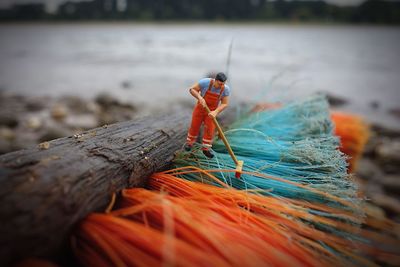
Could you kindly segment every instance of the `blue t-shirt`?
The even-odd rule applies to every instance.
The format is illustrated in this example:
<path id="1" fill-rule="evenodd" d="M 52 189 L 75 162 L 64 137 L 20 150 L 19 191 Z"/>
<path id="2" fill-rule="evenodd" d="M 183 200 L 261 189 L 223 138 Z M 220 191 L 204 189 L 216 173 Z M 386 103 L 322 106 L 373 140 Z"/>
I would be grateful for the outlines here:
<path id="1" fill-rule="evenodd" d="M 198 83 L 201 89 L 201 96 L 204 97 L 206 92 L 208 89 L 211 78 L 202 78 Z M 221 96 L 221 98 L 225 97 L 230 95 L 230 88 L 226 83 L 224 86 L 224 90 Z M 211 92 L 220 94 L 220 88 L 215 88 L 214 85 L 211 88 Z"/>

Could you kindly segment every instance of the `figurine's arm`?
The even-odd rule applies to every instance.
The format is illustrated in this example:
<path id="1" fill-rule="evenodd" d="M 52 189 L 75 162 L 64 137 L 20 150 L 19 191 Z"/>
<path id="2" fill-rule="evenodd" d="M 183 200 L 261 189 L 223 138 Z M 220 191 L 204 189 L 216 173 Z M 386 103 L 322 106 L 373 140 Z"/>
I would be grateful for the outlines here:
<path id="1" fill-rule="evenodd" d="M 219 107 L 217 108 L 213 111 L 212 111 L 208 114 L 210 117 L 214 117 L 214 118 L 221 112 L 228 107 L 229 103 L 229 96 L 226 96 L 221 99 L 221 105 L 217 106 Z"/>
<path id="2" fill-rule="evenodd" d="M 195 83 L 189 90 L 190 94 L 197 99 L 202 106 L 205 107 L 206 103 L 204 99 L 201 95 L 200 93 L 201 89 L 199 84 L 197 83 Z"/>

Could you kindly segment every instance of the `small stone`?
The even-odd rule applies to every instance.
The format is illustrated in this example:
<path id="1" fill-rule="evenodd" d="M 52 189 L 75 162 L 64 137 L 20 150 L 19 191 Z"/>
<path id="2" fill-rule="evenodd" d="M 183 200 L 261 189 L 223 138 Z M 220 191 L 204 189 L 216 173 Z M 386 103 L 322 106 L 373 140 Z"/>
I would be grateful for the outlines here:
<path id="1" fill-rule="evenodd" d="M 40 149 L 45 150 L 49 149 L 50 145 L 50 143 L 48 142 L 42 142 L 44 143 L 40 143 L 38 146 Z"/>
<path id="2" fill-rule="evenodd" d="M 108 108 L 112 106 L 120 104 L 119 103 L 117 99 L 116 99 L 112 96 L 106 93 L 102 93 L 98 95 L 95 100 L 97 104 L 99 104 L 102 108 L 107 110 Z"/>
<path id="3" fill-rule="evenodd" d="M 56 120 L 63 120 L 67 115 L 68 114 L 67 109 L 64 105 L 60 104 L 57 104 L 53 106 L 51 110 L 51 116 Z"/>
<path id="4" fill-rule="evenodd" d="M 385 160 L 389 160 L 399 162 L 400 164 L 400 141 L 396 140 L 389 140 L 387 139 L 386 141 L 377 147 L 377 155 L 381 158 Z"/>
<path id="5" fill-rule="evenodd" d="M 0 127 L 0 138 L 10 141 L 13 141 L 16 137 L 16 136 L 13 130 L 10 129 L 6 127 Z"/>
<path id="6" fill-rule="evenodd" d="M 75 134 L 72 136 L 76 139 L 78 139 L 82 137 L 84 136 L 81 134 Z"/>
<path id="7" fill-rule="evenodd" d="M 64 96 L 66 97 L 62 97 L 59 101 L 62 101 L 69 109 L 70 110 L 77 114 L 82 114 L 87 112 L 87 105 L 86 101 L 79 97 L 75 96 Z"/>
<path id="8" fill-rule="evenodd" d="M 378 109 L 380 105 L 378 101 L 374 100 L 376 101 L 371 101 L 370 103 L 370 107 L 374 109 Z"/>
<path id="9" fill-rule="evenodd" d="M 384 171 L 384 172 L 389 173 L 399 173 L 400 171 L 400 140 L 389 139 L 385 139 L 382 143 L 377 146 L 375 150 L 376 154 L 377 161 Z"/>
<path id="10" fill-rule="evenodd" d="M 31 129 L 36 130 L 40 128 L 42 125 L 42 124 L 41 120 L 37 117 L 30 117 L 29 119 L 28 117 L 27 126 Z"/>
<path id="11" fill-rule="evenodd" d="M 40 111 L 44 109 L 46 105 L 46 99 L 38 99 L 34 98 L 36 99 L 28 99 L 25 105 L 25 107 L 28 111 L 33 112 L 35 112 Z"/>
<path id="12" fill-rule="evenodd" d="M 132 83 L 129 81 L 124 81 L 121 83 L 121 87 L 124 89 L 128 89 L 132 88 Z"/>
<path id="13" fill-rule="evenodd" d="M 68 127 L 78 129 L 84 129 L 86 130 L 91 129 L 97 127 L 98 123 L 96 116 L 92 114 L 82 114 L 78 115 L 72 115 L 68 116 L 65 120 L 65 123 Z"/>
<path id="14" fill-rule="evenodd" d="M 324 94 L 326 95 L 329 105 L 333 107 L 338 107 L 343 106 L 348 104 L 349 102 L 348 100 L 342 97 L 337 96 L 327 93 Z"/>
<path id="15" fill-rule="evenodd" d="M 87 107 L 88 112 L 96 114 L 99 114 L 101 112 L 101 108 L 100 107 L 97 103 L 91 101 L 86 104 L 86 109 Z"/>

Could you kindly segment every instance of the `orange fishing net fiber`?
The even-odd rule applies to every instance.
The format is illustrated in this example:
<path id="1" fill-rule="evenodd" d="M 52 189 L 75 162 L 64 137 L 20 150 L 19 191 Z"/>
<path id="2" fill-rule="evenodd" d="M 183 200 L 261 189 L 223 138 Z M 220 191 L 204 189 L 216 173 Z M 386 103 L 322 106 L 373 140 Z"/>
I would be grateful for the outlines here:
<path id="1" fill-rule="evenodd" d="M 374 263 L 363 257 L 361 252 L 379 253 L 368 244 L 348 239 L 316 228 L 314 223 L 329 225 L 342 231 L 353 232 L 361 231 L 356 225 L 360 218 L 329 207 L 329 212 L 337 213 L 341 220 L 310 214 L 308 209 L 324 209 L 321 205 L 281 198 L 268 197 L 229 188 L 221 188 L 180 179 L 173 175 L 164 173 L 153 174 L 149 182 L 149 189 L 128 189 L 123 191 L 119 208 L 108 214 L 93 214 L 81 223 L 73 239 L 75 253 L 84 266 L 262 266 L 324 266 L 353 265 L 374 266 Z"/>
<path id="2" fill-rule="evenodd" d="M 350 172 L 354 171 L 357 165 L 357 163 L 363 152 L 367 141 L 369 137 L 370 133 L 368 124 L 359 116 L 353 114 L 341 112 L 331 112 L 331 118 L 334 124 L 334 130 L 335 134 L 340 138 L 340 149 L 344 154 L 348 155 L 349 171 Z"/>

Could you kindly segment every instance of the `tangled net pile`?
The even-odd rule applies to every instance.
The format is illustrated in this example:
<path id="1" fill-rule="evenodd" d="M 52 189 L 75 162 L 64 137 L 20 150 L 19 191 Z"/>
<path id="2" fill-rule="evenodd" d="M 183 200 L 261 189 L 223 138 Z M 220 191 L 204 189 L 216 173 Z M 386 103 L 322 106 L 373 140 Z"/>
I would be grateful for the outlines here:
<path id="1" fill-rule="evenodd" d="M 235 122 L 226 133 L 233 149 L 240 160 L 244 160 L 244 170 L 240 180 L 234 177 L 235 167 L 221 141 L 214 142 L 216 157 L 211 160 L 204 157 L 199 147 L 191 152 L 180 152 L 174 161 L 175 169 L 151 175 L 147 188 L 125 189 L 120 202 L 112 212 L 92 214 L 82 221 L 72 239 L 72 246 L 77 257 L 84 266 L 345 266 L 400 265 L 400 243 L 393 234 L 396 223 L 376 216 L 364 209 L 363 199 L 358 197 L 356 186 L 347 173 L 346 157 L 338 150 L 339 140 L 334 135 L 327 104 L 323 97 L 315 96 L 300 102 L 293 103 L 276 110 L 250 114 Z"/>
<path id="2" fill-rule="evenodd" d="M 233 150 L 239 159 L 245 162 L 243 170 L 260 175 L 243 174 L 240 180 L 236 179 L 232 173 L 217 172 L 213 174 L 222 181 L 237 189 L 261 189 L 266 195 L 281 196 L 324 203 L 330 201 L 318 194 L 314 194 L 312 189 L 323 191 L 355 203 L 359 203 L 356 184 L 348 178 L 346 158 L 338 149 L 340 140 L 333 133 L 333 125 L 331 121 L 327 102 L 323 96 L 316 95 L 300 102 L 291 103 L 279 109 L 250 114 L 232 124 L 229 130 L 225 132 Z M 215 159 L 210 160 L 202 155 L 200 148 L 189 153 L 182 152 L 175 160 L 175 167 L 195 166 L 205 170 L 230 169 L 235 169 L 235 165 L 228 154 L 222 141 L 218 140 L 212 145 L 216 153 Z M 287 182 L 294 182 L 304 185 L 308 185 L 307 189 L 293 185 Z M 186 179 L 201 181 L 195 176 L 185 175 Z M 331 206 L 339 203 L 326 203 Z M 264 179 L 274 177 L 280 179 Z"/>

